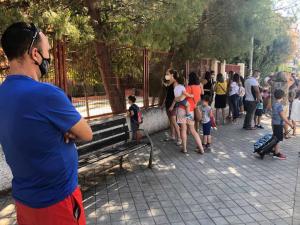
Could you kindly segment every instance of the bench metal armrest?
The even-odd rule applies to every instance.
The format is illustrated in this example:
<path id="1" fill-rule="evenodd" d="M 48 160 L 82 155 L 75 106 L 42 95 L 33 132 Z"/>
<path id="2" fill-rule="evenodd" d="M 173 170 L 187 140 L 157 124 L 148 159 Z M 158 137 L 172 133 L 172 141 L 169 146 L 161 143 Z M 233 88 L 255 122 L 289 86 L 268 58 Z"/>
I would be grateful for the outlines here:
<path id="1" fill-rule="evenodd" d="M 150 144 L 150 155 L 148 167 L 151 168 L 152 168 L 153 151 L 154 145 L 152 140 L 149 134 L 146 130 L 142 129 L 137 129 L 137 131 L 142 131 L 144 133 Z M 128 131 L 131 133 L 132 133 L 132 131 Z"/>

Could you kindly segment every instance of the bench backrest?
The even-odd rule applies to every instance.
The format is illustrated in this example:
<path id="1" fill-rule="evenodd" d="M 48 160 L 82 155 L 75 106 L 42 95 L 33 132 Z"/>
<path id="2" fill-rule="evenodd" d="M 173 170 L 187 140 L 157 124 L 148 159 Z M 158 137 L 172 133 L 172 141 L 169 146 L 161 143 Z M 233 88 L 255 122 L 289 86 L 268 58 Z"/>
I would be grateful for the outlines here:
<path id="1" fill-rule="evenodd" d="M 129 129 L 127 123 L 126 118 L 122 117 L 124 118 L 120 118 L 112 120 L 95 122 L 96 123 L 91 124 L 91 126 L 93 133 L 93 140 L 89 142 L 79 142 L 76 144 L 78 148 L 78 152 L 79 156 L 84 155 L 97 150 L 97 151 L 102 149 L 104 150 L 111 146 L 128 141 L 130 136 L 129 133 Z"/>

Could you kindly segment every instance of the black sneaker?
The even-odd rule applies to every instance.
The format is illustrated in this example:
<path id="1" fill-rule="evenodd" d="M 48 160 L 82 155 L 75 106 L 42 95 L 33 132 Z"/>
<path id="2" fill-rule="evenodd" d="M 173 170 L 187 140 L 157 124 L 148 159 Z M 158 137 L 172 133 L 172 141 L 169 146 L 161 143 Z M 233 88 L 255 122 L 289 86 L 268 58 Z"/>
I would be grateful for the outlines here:
<path id="1" fill-rule="evenodd" d="M 260 129 L 264 129 L 265 128 L 261 125 L 257 125 L 256 127 Z"/>

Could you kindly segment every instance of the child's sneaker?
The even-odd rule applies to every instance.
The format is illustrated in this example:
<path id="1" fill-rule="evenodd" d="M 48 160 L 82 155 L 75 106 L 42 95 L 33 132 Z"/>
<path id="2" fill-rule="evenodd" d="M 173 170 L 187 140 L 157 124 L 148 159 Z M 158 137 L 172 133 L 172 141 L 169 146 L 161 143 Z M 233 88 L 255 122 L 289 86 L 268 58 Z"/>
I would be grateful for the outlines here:
<path id="1" fill-rule="evenodd" d="M 211 145 L 210 144 L 206 144 L 205 147 L 206 152 L 207 151 L 211 151 Z"/>
<path id="2" fill-rule="evenodd" d="M 186 119 L 193 120 L 193 118 L 192 114 L 186 114 Z"/>
<path id="3" fill-rule="evenodd" d="M 274 158 L 282 160 L 285 160 L 287 157 L 281 153 L 276 153 L 278 154 L 274 154 L 273 157 Z"/>

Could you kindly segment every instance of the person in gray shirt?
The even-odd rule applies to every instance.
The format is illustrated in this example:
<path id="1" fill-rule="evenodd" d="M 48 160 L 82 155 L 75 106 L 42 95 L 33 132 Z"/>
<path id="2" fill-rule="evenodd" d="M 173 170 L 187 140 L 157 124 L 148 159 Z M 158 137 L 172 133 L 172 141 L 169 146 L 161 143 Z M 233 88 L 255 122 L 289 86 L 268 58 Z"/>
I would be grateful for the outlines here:
<path id="1" fill-rule="evenodd" d="M 284 111 L 283 106 L 281 102 L 285 95 L 284 91 L 280 89 L 274 91 L 274 96 L 276 100 L 273 104 L 272 107 L 272 126 L 273 134 L 277 139 L 278 143 L 274 146 L 274 153 L 273 157 L 279 159 L 283 160 L 286 159 L 286 156 L 280 152 L 279 147 L 279 142 L 283 141 L 283 136 L 284 136 L 283 132 L 285 123 L 291 127 L 293 130 L 293 126 L 287 118 L 284 113 Z"/>

